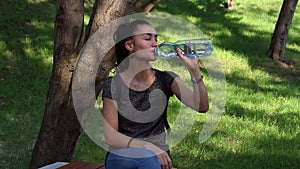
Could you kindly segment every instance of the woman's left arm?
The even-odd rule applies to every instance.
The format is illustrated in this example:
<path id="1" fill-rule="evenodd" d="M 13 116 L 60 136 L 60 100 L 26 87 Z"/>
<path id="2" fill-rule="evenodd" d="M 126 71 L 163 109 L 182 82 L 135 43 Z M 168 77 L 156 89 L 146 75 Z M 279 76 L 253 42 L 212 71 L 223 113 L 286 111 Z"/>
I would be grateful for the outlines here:
<path id="1" fill-rule="evenodd" d="M 182 54 L 180 49 L 178 47 L 177 49 L 177 53 L 180 58 L 184 61 L 191 76 L 192 84 L 193 82 L 193 91 L 188 88 L 184 82 L 180 77 L 175 78 L 171 88 L 172 90 L 179 99 L 182 102 L 186 105 L 199 112 L 200 112 L 204 113 L 208 111 L 209 107 L 209 102 L 208 95 L 205 84 L 204 84 L 201 73 L 200 74 L 198 59 L 192 59 L 188 58 Z"/>

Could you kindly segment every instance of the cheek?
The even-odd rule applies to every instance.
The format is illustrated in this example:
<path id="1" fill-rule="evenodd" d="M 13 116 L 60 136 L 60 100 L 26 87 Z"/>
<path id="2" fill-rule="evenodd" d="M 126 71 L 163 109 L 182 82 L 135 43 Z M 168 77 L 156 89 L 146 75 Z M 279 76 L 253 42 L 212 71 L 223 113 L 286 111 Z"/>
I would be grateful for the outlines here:
<path id="1" fill-rule="evenodd" d="M 142 43 L 141 46 L 144 48 L 151 48 L 152 44 L 151 46 L 152 43 L 147 41 L 147 42 Z"/>
<path id="2" fill-rule="evenodd" d="M 143 43 L 139 43 L 141 44 L 135 45 L 135 49 L 138 50 L 140 50 L 148 48 L 148 45 Z"/>

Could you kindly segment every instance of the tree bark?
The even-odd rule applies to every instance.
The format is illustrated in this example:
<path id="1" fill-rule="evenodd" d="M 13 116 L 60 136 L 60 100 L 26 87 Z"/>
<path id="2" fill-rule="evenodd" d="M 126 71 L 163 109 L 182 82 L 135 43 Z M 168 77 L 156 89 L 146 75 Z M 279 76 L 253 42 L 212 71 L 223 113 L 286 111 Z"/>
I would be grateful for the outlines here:
<path id="1" fill-rule="evenodd" d="M 286 43 L 288 36 L 288 34 L 296 8 L 298 1 L 299 0 L 284 0 L 281 9 L 272 38 L 271 43 L 267 52 L 268 56 L 272 58 L 277 61 L 284 62 L 285 62 L 284 55 L 286 47 Z"/>
<path id="2" fill-rule="evenodd" d="M 136 0 L 134 4 L 134 10 L 137 12 L 149 12 L 161 1 L 159 0 L 150 0 L 144 5 L 143 6 L 144 2 L 143 1 L 145 0 Z"/>
<path id="3" fill-rule="evenodd" d="M 44 165 L 58 161 L 67 161 L 71 160 L 76 141 L 81 132 L 81 128 L 77 118 L 70 100 L 70 86 L 73 69 L 76 61 L 76 57 L 78 54 L 78 45 L 82 36 L 83 24 L 84 4 L 83 0 L 57 0 L 56 11 L 57 13 L 55 23 L 54 61 L 47 97 L 47 101 L 41 128 L 33 150 L 30 168 L 34 169 Z"/>
<path id="4" fill-rule="evenodd" d="M 54 58 L 53 68 L 48 90 L 45 110 L 43 120 L 41 126 L 32 154 L 32 156 L 29 168 L 33 169 L 59 161 L 70 161 L 73 155 L 77 140 L 82 130 L 82 128 L 77 118 L 73 103 L 71 90 L 73 71 L 77 61 L 79 53 L 88 37 L 103 25 L 119 17 L 130 14 L 132 8 L 131 6 L 132 2 L 129 0 L 110 0 L 102 1 L 96 0 L 92 16 L 90 22 L 89 27 L 85 33 L 85 38 L 84 35 L 84 0 L 57 0 L 56 9 L 55 31 Z M 96 92 L 99 93 L 101 89 L 103 81 L 109 72 L 114 66 L 113 61 L 114 63 L 113 53 L 109 53 L 106 62 L 100 62 L 104 65 L 99 66 L 98 80 L 96 83 Z"/>
<path id="5" fill-rule="evenodd" d="M 136 0 L 134 4 L 134 10 L 136 11 L 140 11 L 141 7 L 142 8 L 144 1 L 145 0 Z"/>
<path id="6" fill-rule="evenodd" d="M 120 17 L 131 14 L 131 13 L 133 9 L 133 1 L 129 0 L 126 1 L 122 0 L 105 0 L 107 1 L 100 0 L 96 0 L 92 14 L 87 28 L 87 33 L 85 38 L 86 40 L 93 34 L 102 26 Z M 105 57 L 102 61 L 101 64 L 98 69 L 96 79 L 96 95 L 97 97 L 102 88 L 103 82 L 110 70 L 115 66 L 115 62 L 116 58 L 114 56 L 114 49 L 111 49 L 111 50 Z"/>

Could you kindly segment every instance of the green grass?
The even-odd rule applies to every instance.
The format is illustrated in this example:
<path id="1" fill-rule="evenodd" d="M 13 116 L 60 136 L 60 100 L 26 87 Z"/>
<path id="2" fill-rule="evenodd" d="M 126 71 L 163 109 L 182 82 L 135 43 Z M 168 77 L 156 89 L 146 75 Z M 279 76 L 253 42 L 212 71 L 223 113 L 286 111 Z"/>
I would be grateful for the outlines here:
<path id="1" fill-rule="evenodd" d="M 219 7 L 223 0 L 200 1 L 194 0 L 174 0 L 170 1 L 161 1 L 154 11 L 165 12 L 186 19 L 194 24 L 212 40 L 225 72 L 226 80 L 226 106 L 219 124 L 212 136 L 205 143 L 199 143 L 199 136 L 207 115 L 195 115 L 195 123 L 184 139 L 176 146 L 172 148 L 172 152 L 175 166 L 179 168 L 223 168 L 227 169 L 236 168 L 300 168 L 300 103 L 300 75 L 299 70 L 300 66 L 300 41 L 300 20 L 299 9 L 295 14 L 287 43 L 286 58 L 295 60 L 294 70 L 282 68 L 266 56 L 268 47 L 280 9 L 282 1 L 278 0 L 249 1 L 245 0 L 236 1 L 232 12 Z M 32 0 L 28 1 L 9 0 L 1 1 L 0 10 L 0 91 L 0 168 L 28 168 L 32 150 L 41 122 L 45 106 L 46 94 L 51 73 L 54 32 L 55 1 Z M 88 138 L 87 134 L 82 134 L 77 145 L 73 160 L 96 161 L 104 161 L 105 151 Z M 170 118 L 171 124 L 176 117 L 176 110 L 181 106 L 176 99 L 171 99 Z M 209 84 L 209 77 L 205 73 L 205 79 Z M 170 66 L 165 69 L 174 69 Z"/>
<path id="2" fill-rule="evenodd" d="M 52 66 L 53 32 L 54 18 L 55 12 L 53 4 L 43 1 L 24 1 L 10 0 L 1 2 L 1 6 L 0 27 L 1 31 L 0 36 L 0 91 L 1 89 L 0 99 L 0 168 L 27 168 L 31 155 L 31 151 L 35 141 L 40 125 L 42 119 L 42 115 L 45 105 L 46 94 Z"/>

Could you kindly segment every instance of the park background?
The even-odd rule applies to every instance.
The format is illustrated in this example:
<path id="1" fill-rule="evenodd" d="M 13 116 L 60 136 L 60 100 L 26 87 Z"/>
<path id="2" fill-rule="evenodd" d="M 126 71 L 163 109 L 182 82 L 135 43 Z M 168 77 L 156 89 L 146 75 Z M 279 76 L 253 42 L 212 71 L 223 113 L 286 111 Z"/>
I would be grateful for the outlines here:
<path id="1" fill-rule="evenodd" d="M 166 0 L 160 2 L 152 11 L 165 12 L 186 19 L 196 25 L 211 39 L 224 67 L 226 78 L 226 104 L 222 119 L 212 136 L 205 142 L 200 144 L 198 140 L 204 119 L 200 116 L 193 128 L 182 142 L 172 149 L 175 167 L 184 168 L 300 168 L 300 101 L 300 76 L 299 72 L 300 58 L 300 22 L 299 9 L 295 14 L 288 38 L 285 57 L 296 62 L 291 66 L 284 66 L 275 62 L 266 55 L 280 10 L 282 4 L 282 0 L 244 0 L 236 1 L 232 10 L 227 10 L 222 7 L 223 0 L 198 1 L 194 0 Z M 53 51 L 55 8 L 55 1 L 37 0 L 7 0 L 0 3 L 0 91 L 0 168 L 28 168 L 31 158 L 31 154 L 42 120 L 53 60 Z M 96 162 L 104 162 L 105 151 L 94 143 L 83 133 L 78 140 L 73 160 Z M 92 2 L 86 2 L 87 16 L 91 12 Z"/>

